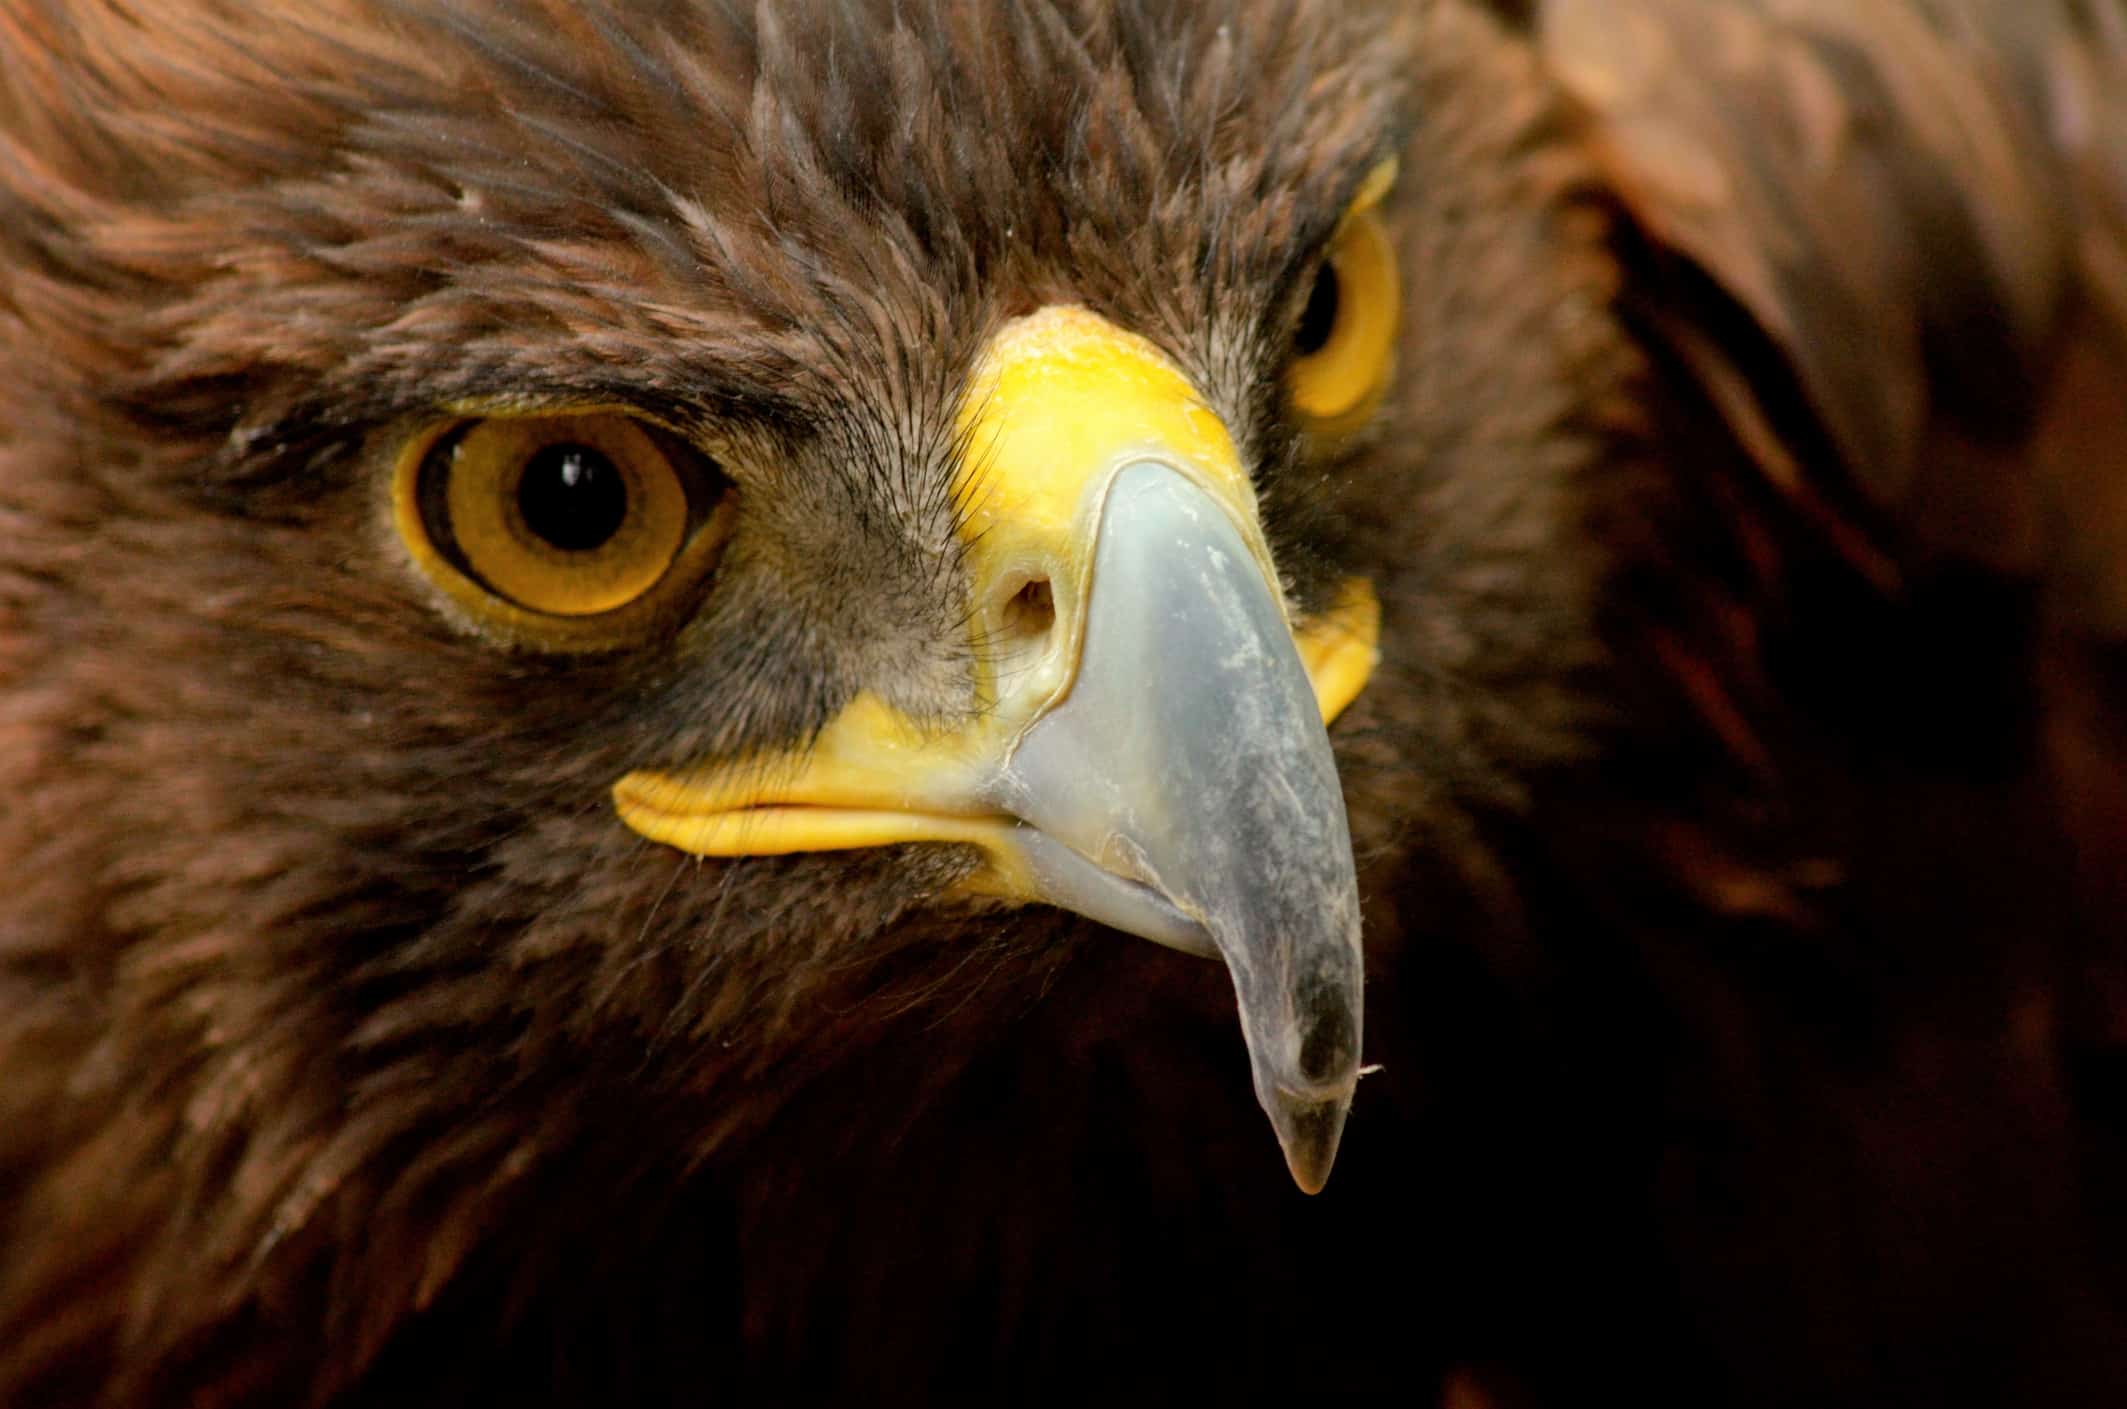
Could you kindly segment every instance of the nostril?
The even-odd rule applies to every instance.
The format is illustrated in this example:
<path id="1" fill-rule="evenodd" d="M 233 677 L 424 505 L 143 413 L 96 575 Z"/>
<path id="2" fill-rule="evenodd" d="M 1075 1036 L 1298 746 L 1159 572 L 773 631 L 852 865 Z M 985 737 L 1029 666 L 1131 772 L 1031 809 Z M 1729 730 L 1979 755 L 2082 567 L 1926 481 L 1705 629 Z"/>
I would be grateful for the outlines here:
<path id="1" fill-rule="evenodd" d="M 1017 642 L 1031 642 L 1046 636 L 1054 623 L 1055 613 L 1052 589 L 1048 578 L 1035 578 L 1024 582 L 1007 601 L 1001 615 L 1001 624 L 1007 635 Z"/>
<path id="2" fill-rule="evenodd" d="M 1049 658 L 1056 612 L 1051 581 L 1048 576 L 1036 576 L 1003 583 L 1008 592 L 994 610 L 990 654 L 999 687 L 1043 689 L 1042 663 Z"/>

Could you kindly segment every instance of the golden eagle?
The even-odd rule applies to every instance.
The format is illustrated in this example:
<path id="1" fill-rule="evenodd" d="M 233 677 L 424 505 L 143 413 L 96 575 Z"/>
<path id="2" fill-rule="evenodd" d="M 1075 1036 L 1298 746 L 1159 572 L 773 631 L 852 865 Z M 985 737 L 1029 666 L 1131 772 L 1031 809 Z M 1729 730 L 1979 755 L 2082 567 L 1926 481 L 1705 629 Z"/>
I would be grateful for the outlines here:
<path id="1" fill-rule="evenodd" d="M 1324 1394 L 1400 1404 L 2111 1405 L 2127 1370 L 2127 15 L 2114 0 L 608 0 L 4 0 L 0 35 L 0 1403 L 88 1405 L 1286 1402 Z"/>

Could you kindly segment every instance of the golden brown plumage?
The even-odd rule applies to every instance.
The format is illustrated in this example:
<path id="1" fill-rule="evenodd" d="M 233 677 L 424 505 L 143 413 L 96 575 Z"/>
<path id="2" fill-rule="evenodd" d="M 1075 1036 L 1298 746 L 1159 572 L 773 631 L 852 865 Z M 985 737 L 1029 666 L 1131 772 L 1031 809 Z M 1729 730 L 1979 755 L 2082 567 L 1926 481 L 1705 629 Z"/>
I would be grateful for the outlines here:
<path id="1" fill-rule="evenodd" d="M 2127 1375 L 2127 1252 L 2108 1203 L 2126 1171 L 2127 895 L 2127 19 L 2113 0 L 1726 0 L 702 5 L 335 2 L 269 18 L 243 0 L 23 0 L 0 17 L 0 1255 L 0 1401 L 8 1404 L 1264 1400 L 1306 1392 L 1567 1405 L 1603 1389 L 1686 1403 L 2103 1404 Z M 1303 1201 L 1268 1148 L 1221 970 L 1048 909 L 969 900 L 977 856 L 952 845 L 707 861 L 648 843 L 614 814 L 617 777 L 801 743 L 865 687 L 943 720 L 980 667 L 953 543 L 960 398 L 999 326 L 1062 303 L 1149 338 L 1231 432 L 1296 619 L 1363 575 L 1382 601 L 1381 667 L 1333 731 L 1364 907 L 1368 1077 L 1328 1192 Z M 561 404 L 619 409 L 726 457 L 738 524 L 694 595 L 611 649 L 555 651 L 478 628 L 425 582 L 390 516 L 394 457 L 439 415 Z M 1361 183 L 1391 155 L 1401 175 L 1381 209 L 1405 285 L 1393 383 L 1362 428 L 1318 435 L 1287 390 L 1319 265 Z"/>

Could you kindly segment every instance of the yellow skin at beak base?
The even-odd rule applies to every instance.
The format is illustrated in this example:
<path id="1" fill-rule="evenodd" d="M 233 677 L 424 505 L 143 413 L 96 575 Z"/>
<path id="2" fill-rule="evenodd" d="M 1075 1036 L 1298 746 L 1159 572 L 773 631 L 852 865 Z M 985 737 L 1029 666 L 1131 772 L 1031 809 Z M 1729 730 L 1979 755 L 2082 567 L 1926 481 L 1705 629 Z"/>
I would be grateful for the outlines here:
<path id="1" fill-rule="evenodd" d="M 1020 685 L 1012 692 L 1037 712 L 1062 695 L 1077 657 L 1106 481 L 1125 464 L 1147 457 L 1166 460 L 1227 508 L 1271 582 L 1275 579 L 1258 524 L 1253 488 L 1221 419 L 1202 403 L 1188 382 L 1153 344 L 1079 307 L 1050 307 L 1001 328 L 978 367 L 963 405 L 960 430 L 969 451 L 953 484 L 979 626 L 986 640 L 1001 640 L 1010 629 L 999 610 L 1020 582 L 1038 578 L 1050 582 L 1060 637 L 1045 691 Z M 977 682 L 987 696 L 995 681 Z"/>
<path id="2" fill-rule="evenodd" d="M 976 685 L 983 707 L 960 729 L 927 729 L 869 690 L 860 692 L 804 753 L 676 773 L 633 771 L 614 785 L 614 803 L 625 823 L 644 837 L 699 855 L 726 857 L 859 848 L 913 842 L 965 843 L 983 847 L 991 866 L 968 884 L 974 891 L 1021 900 L 1039 899 L 1003 837 L 1019 824 L 978 800 L 983 784 L 1034 721 L 1068 694 L 1080 654 L 1102 505 L 1108 481 L 1125 465 L 1153 458 L 1185 476 L 1225 508 L 1270 584 L 1277 581 L 1259 523 L 1252 484 L 1221 421 L 1154 345 L 1080 308 L 1057 306 L 1017 319 L 999 332 L 978 369 L 962 417 L 968 456 L 957 477 L 977 631 L 986 642 L 1010 642 L 1010 601 L 1027 581 L 1049 583 L 1055 626 L 1000 670 L 1003 651 L 985 652 Z M 1325 723 L 1335 718 L 1361 690 L 1377 662 L 1378 604 L 1366 582 L 1347 581 L 1337 602 L 1294 633 Z"/>

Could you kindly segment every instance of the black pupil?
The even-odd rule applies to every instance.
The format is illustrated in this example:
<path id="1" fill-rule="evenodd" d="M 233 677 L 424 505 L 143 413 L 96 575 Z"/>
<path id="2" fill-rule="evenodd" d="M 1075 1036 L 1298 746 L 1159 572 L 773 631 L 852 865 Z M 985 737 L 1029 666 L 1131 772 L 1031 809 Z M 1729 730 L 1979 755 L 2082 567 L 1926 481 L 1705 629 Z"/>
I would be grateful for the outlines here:
<path id="1" fill-rule="evenodd" d="M 1336 325 L 1340 303 L 1340 282 L 1333 266 L 1327 263 L 1321 266 L 1294 334 L 1294 345 L 1300 356 L 1311 356 L 1327 346 Z"/>
<path id="2" fill-rule="evenodd" d="M 627 488 L 621 473 L 603 453 L 581 444 L 560 443 L 541 449 L 527 462 L 516 492 L 523 521 L 529 531 L 555 548 L 573 552 L 594 550 L 609 541 L 623 524 L 627 513 Z"/>

